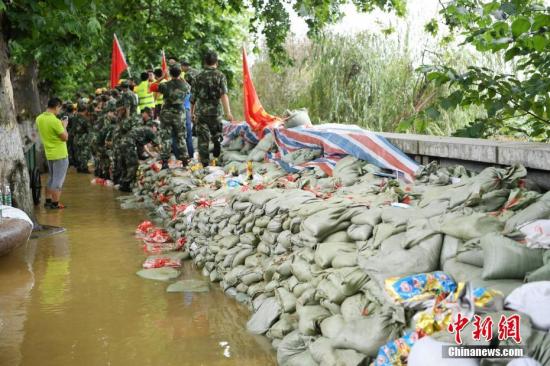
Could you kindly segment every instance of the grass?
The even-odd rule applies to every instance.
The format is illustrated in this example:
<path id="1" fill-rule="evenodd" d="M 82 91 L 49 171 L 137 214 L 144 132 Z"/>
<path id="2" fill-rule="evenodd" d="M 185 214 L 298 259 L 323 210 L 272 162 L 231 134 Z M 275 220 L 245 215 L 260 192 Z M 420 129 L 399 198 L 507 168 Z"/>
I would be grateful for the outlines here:
<path id="1" fill-rule="evenodd" d="M 421 112 L 432 105 L 438 96 L 449 91 L 442 88 L 437 88 L 426 83 L 421 74 L 415 71 L 415 66 L 406 44 L 386 37 L 365 32 L 350 36 L 327 34 L 313 42 L 307 41 L 290 41 L 287 45 L 287 49 L 294 61 L 292 66 L 277 71 L 272 68 L 266 55 L 262 53 L 251 69 L 253 78 L 260 100 L 269 113 L 280 115 L 287 109 L 307 108 L 313 123 L 332 123 L 355 124 L 372 131 L 398 131 L 401 123 L 414 118 Z M 437 122 L 429 122 L 418 119 L 408 127 L 407 132 L 448 135 L 472 121 L 482 111 L 470 109 L 443 113 Z M 241 91 L 237 89 L 232 98 L 234 114 L 242 117 L 242 100 Z M 450 57 L 447 50 L 446 57 Z"/>

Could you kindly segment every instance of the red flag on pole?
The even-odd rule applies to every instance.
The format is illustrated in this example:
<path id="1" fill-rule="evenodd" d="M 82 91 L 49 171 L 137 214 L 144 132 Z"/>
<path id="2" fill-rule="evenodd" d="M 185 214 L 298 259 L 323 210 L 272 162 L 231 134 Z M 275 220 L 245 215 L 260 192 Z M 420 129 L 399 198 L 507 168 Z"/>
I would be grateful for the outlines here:
<path id="1" fill-rule="evenodd" d="M 258 97 L 253 83 L 251 77 L 248 65 L 246 52 L 244 46 L 242 50 L 243 72 L 243 88 L 244 110 L 245 119 L 254 131 L 259 134 L 260 137 L 263 136 L 263 130 L 267 127 L 273 126 L 280 123 L 280 119 L 267 113 L 264 109 Z"/>
<path id="2" fill-rule="evenodd" d="M 164 74 L 167 75 L 168 71 L 168 69 L 165 54 L 164 50 L 162 50 L 162 55 L 161 68 Z"/>
<path id="3" fill-rule="evenodd" d="M 111 88 L 113 88 L 119 83 L 121 73 L 128 68 L 124 55 L 117 38 L 116 34 L 114 34 L 113 44 L 112 49 L 111 77 Z"/>

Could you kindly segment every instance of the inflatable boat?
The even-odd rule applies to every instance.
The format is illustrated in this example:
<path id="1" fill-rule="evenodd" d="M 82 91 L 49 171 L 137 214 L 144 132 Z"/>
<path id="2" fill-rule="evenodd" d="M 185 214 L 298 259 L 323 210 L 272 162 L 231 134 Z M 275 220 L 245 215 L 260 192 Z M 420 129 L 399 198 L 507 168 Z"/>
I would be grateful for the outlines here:
<path id="1" fill-rule="evenodd" d="M 32 232 L 33 226 L 32 222 L 28 216 L 21 210 L 7 206 L 1 206 L 2 212 L 2 216 L 0 219 L 0 256 L 7 254 L 17 247 L 27 242 Z"/>

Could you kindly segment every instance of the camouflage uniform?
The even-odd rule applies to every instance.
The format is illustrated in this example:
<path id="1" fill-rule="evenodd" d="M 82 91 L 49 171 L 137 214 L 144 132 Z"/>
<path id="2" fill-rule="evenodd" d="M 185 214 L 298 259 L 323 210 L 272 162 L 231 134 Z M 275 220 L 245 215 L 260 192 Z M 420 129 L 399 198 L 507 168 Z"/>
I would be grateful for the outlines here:
<path id="1" fill-rule="evenodd" d="M 107 145 L 107 138 L 111 136 L 115 126 L 114 121 L 105 113 L 98 126 L 98 131 L 95 136 L 95 141 L 92 142 L 96 147 L 95 161 L 96 165 L 95 175 L 101 178 L 108 179 L 110 178 L 110 156 L 109 151 L 110 149 Z M 104 109 L 104 113 L 115 110 L 112 106 L 108 106 Z"/>
<path id="2" fill-rule="evenodd" d="M 139 151 L 142 150 L 144 145 L 151 142 L 156 143 L 156 136 L 149 127 L 135 127 L 122 138 L 121 145 L 123 152 L 121 155 L 121 164 L 120 189 L 123 191 L 130 191 L 136 177 L 136 173 L 139 165 Z"/>
<path id="3" fill-rule="evenodd" d="M 139 124 L 139 118 L 134 114 L 133 116 L 129 116 L 119 121 L 113 132 L 112 143 L 112 159 L 113 181 L 117 184 L 121 182 L 121 179 L 124 173 L 124 158 L 126 151 L 127 142 L 126 140 L 131 130 Z"/>
<path id="4" fill-rule="evenodd" d="M 196 78 L 200 72 L 199 71 L 199 70 L 193 68 L 189 68 L 189 69 L 185 74 L 185 80 L 191 87 L 192 92 L 193 90 L 193 85 Z"/>
<path id="5" fill-rule="evenodd" d="M 172 148 L 172 136 L 176 136 L 176 148 L 179 156 L 175 157 L 180 160 L 187 160 L 186 129 L 183 117 L 184 115 L 184 101 L 186 96 L 190 91 L 190 86 L 186 81 L 179 79 L 173 79 L 168 82 L 159 84 L 158 91 L 163 94 L 163 99 L 164 103 L 160 115 L 160 121 L 159 134 L 162 142 L 161 157 L 165 161 L 169 159 Z"/>
<path id="6" fill-rule="evenodd" d="M 209 141 L 211 140 L 214 145 L 214 157 L 218 158 L 221 152 L 222 126 L 221 122 L 223 113 L 220 101 L 221 96 L 228 93 L 226 77 L 222 72 L 213 67 L 207 67 L 194 79 L 194 87 L 191 101 L 195 106 L 195 128 L 198 139 L 198 148 L 201 163 L 205 166 L 209 164 Z"/>
<path id="7" fill-rule="evenodd" d="M 74 137 L 73 142 L 74 160 L 74 164 L 78 172 L 88 172 L 88 162 L 91 156 L 90 141 L 90 128 L 88 119 L 80 114 L 76 114 L 69 123 L 74 125 Z"/>
<path id="8" fill-rule="evenodd" d="M 128 105 L 130 109 L 130 114 L 133 114 L 132 115 L 137 113 L 137 100 L 134 96 L 132 91 L 128 89 L 125 89 L 121 94 L 121 99 L 125 105 Z"/>

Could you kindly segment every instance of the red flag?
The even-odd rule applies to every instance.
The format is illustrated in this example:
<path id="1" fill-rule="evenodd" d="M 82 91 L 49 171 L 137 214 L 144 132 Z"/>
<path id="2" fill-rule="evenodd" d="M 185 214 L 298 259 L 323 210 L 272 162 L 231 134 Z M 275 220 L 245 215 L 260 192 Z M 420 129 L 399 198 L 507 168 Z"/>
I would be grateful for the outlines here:
<path id="1" fill-rule="evenodd" d="M 165 54 L 164 50 L 162 50 L 162 55 L 161 68 L 164 74 L 167 75 L 168 71 L 168 69 Z"/>
<path id="2" fill-rule="evenodd" d="M 112 50 L 111 76 L 111 88 L 113 88 L 119 83 L 121 73 L 128 68 L 125 58 L 115 33 L 114 35 Z"/>
<path id="3" fill-rule="evenodd" d="M 267 113 L 264 109 L 258 97 L 253 83 L 248 66 L 246 52 L 243 46 L 242 56 L 243 64 L 243 88 L 244 110 L 245 119 L 252 129 L 261 136 L 263 135 L 263 131 L 266 127 L 270 127 L 280 123 L 280 119 Z"/>

